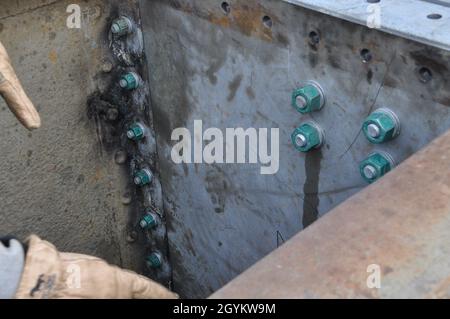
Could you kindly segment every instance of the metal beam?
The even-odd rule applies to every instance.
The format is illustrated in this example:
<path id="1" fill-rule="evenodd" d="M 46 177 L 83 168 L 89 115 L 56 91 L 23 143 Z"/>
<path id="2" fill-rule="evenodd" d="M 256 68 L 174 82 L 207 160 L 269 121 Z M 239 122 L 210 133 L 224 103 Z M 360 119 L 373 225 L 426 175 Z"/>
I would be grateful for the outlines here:
<path id="1" fill-rule="evenodd" d="M 210 298 L 437 298 L 450 298 L 450 130 L 378 182 L 370 186 L 341 205 L 244 273 Z M 367 281 L 376 278 L 378 266 L 380 271 L 381 289 L 369 288 Z"/>
<path id="2" fill-rule="evenodd" d="M 368 25 L 368 21 L 376 22 L 372 19 L 378 19 L 379 24 L 376 28 L 388 33 L 392 34 L 446 50 L 450 50 L 450 34 L 448 31 L 450 28 L 450 9 L 447 1 L 389 0 L 383 0 L 377 3 L 370 3 L 364 0 L 351 0 L 341 1 L 319 0 L 283 0 L 286 2 L 304 7 L 362 25 Z"/>

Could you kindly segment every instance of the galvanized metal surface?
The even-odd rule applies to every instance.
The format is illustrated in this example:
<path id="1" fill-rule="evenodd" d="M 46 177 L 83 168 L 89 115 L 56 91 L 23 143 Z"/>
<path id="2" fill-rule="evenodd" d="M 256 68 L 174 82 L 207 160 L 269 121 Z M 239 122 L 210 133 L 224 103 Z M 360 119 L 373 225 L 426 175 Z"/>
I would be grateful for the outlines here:
<path id="1" fill-rule="evenodd" d="M 140 1 L 146 48 L 165 208 L 168 218 L 170 251 L 174 272 L 174 289 L 184 297 L 205 297 L 219 288 L 315 220 L 366 186 L 359 174 L 359 163 L 375 150 L 387 151 L 400 163 L 450 127 L 449 53 L 280 1 L 229 1 L 230 12 L 223 11 L 220 1 L 170 0 L 170 1 Z M 178 165 L 173 163 L 171 133 L 175 128 L 186 127 L 193 131 L 194 120 L 202 120 L 204 128 L 215 127 L 223 130 L 228 127 L 280 128 L 280 171 L 275 175 L 261 176 L 259 165 L 192 164 Z M 371 145 L 361 133 L 362 123 L 369 113 L 379 107 L 390 107 L 402 120 L 402 133 L 396 140 L 380 146 Z M 324 87 L 328 100 L 322 111 L 309 116 L 301 116 L 290 105 L 292 91 L 307 80 L 316 80 Z M 297 152 L 291 144 L 289 135 L 305 120 L 315 120 L 325 129 L 326 141 L 321 151 L 304 155 Z M 324 233 L 324 239 L 310 243 L 309 250 L 313 252 L 319 244 L 332 245 L 336 240 Z M 431 79 L 420 75 L 424 68 L 432 73 Z M 367 50 L 371 53 L 372 60 L 365 62 Z M 321 39 L 318 44 L 313 41 L 314 33 Z M 266 24 L 268 17 L 273 26 Z"/>
<path id="2" fill-rule="evenodd" d="M 408 0 L 383 0 L 374 3 L 364 0 L 351 0 L 341 1 L 319 0 L 282 0 L 289 3 L 302 6 L 320 12 L 356 23 L 364 25 L 375 23 L 377 28 L 385 32 L 440 48 L 450 50 L 450 35 L 448 31 L 450 28 L 450 9 L 448 1 Z"/>
<path id="3" fill-rule="evenodd" d="M 212 298 L 450 298 L 450 235 L 448 231 L 450 224 L 450 131 L 425 149 L 412 157 L 396 170 L 333 210 L 325 217 L 304 231 L 212 296 Z M 372 265 L 378 266 L 381 272 L 381 289 L 369 289 L 367 283 L 373 273 Z"/>

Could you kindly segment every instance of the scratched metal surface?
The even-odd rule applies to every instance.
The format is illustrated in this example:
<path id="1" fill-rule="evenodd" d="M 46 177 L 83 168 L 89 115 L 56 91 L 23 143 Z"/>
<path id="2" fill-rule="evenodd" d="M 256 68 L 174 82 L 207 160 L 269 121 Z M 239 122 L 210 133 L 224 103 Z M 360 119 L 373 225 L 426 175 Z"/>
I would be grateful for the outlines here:
<path id="1" fill-rule="evenodd" d="M 170 0 L 166 1 L 140 1 L 149 69 L 151 91 L 166 212 L 169 220 L 169 238 L 175 289 L 185 297 L 204 297 L 216 290 L 312 222 L 366 186 L 359 175 L 357 164 L 375 149 L 389 151 L 400 163 L 450 127 L 449 58 L 450 53 L 279 1 L 229 1 L 232 11 L 226 16 L 221 8 L 221 1 Z M 280 128 L 280 170 L 275 176 L 261 176 L 257 165 L 174 165 L 169 154 L 174 143 L 170 140 L 172 129 L 179 127 L 192 128 L 194 120 L 203 120 L 204 127 L 233 127 Z M 323 110 L 311 116 L 326 130 L 326 143 L 322 150 L 306 155 L 300 154 L 290 145 L 290 133 L 303 121 L 312 118 L 297 113 L 290 105 L 291 91 L 301 83 L 312 78 L 325 88 L 328 101 Z M 363 121 L 372 109 L 390 106 L 402 120 L 402 134 L 398 139 L 380 147 L 371 146 L 359 132 Z M 425 84 L 419 81 L 417 70 L 425 66 L 433 72 L 433 79 Z M 321 42 L 316 47 L 308 43 L 308 34 L 312 31 L 320 32 Z M 361 63 L 360 50 L 368 48 L 374 56 L 368 64 Z M 264 15 L 272 17 L 273 26 L 270 30 L 261 23 Z"/>

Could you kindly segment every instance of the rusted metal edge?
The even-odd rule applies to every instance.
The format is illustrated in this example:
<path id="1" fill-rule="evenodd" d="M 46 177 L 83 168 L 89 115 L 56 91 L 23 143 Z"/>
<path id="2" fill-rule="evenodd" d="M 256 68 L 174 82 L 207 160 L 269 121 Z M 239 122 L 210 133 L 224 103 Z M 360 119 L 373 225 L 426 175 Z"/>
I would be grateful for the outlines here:
<path id="1" fill-rule="evenodd" d="M 330 212 L 320 220 L 305 230 L 214 294 L 210 298 L 418 298 L 450 298 L 450 131 L 449 131 L 376 183 L 368 187 Z"/>

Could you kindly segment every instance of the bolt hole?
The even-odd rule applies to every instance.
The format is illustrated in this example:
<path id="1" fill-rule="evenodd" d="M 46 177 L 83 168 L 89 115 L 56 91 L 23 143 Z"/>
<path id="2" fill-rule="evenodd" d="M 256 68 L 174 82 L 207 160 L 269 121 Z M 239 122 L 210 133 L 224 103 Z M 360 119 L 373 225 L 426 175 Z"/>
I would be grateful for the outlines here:
<path id="1" fill-rule="evenodd" d="M 319 33 L 315 31 L 311 31 L 308 36 L 309 38 L 309 44 L 313 46 L 317 46 L 320 42 L 320 37 Z"/>
<path id="2" fill-rule="evenodd" d="M 428 19 L 437 20 L 442 18 L 442 15 L 437 13 L 432 13 L 434 14 L 429 14 L 427 17 Z"/>
<path id="3" fill-rule="evenodd" d="M 372 59 L 373 58 L 372 54 L 370 50 L 366 48 L 365 48 L 360 51 L 361 61 L 364 63 L 369 63 Z"/>
<path id="4" fill-rule="evenodd" d="M 264 16 L 262 19 L 263 25 L 267 28 L 271 29 L 273 25 L 273 23 L 272 18 L 268 16 Z"/>
<path id="5" fill-rule="evenodd" d="M 379 3 L 381 1 L 379 0 L 367 0 L 368 3 L 373 3 L 371 4 L 375 3 Z"/>
<path id="6" fill-rule="evenodd" d="M 231 7 L 229 3 L 227 2 L 222 2 L 221 7 L 223 11 L 224 14 L 227 15 L 231 12 Z"/>
<path id="7" fill-rule="evenodd" d="M 427 83 L 431 81 L 433 76 L 431 70 L 425 67 L 421 67 L 418 71 L 419 78 L 422 83 Z"/>

